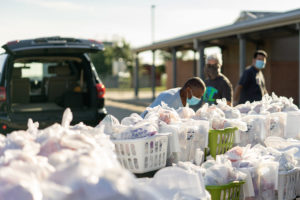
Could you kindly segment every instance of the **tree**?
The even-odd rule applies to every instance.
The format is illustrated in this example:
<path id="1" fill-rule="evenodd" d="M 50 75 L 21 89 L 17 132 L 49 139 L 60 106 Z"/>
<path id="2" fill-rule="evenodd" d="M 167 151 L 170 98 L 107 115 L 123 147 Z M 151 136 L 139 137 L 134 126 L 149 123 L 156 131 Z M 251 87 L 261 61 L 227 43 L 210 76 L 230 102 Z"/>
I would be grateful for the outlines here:
<path id="1" fill-rule="evenodd" d="M 90 57 L 99 75 L 100 73 L 101 75 L 102 76 L 106 76 L 112 73 L 111 66 L 109 62 L 109 60 L 106 56 L 104 51 L 101 51 L 96 53 L 90 54 Z"/>
<path id="2" fill-rule="evenodd" d="M 176 58 L 180 60 L 185 60 L 190 59 L 190 57 L 189 50 L 184 50 L 182 51 L 178 51 L 176 54 Z M 172 56 L 171 52 L 165 51 L 159 51 L 159 55 L 161 59 L 165 62 L 167 61 L 171 61 L 172 60 Z"/>
<path id="3" fill-rule="evenodd" d="M 159 55 L 160 59 L 164 61 L 164 62 L 172 60 L 172 56 L 170 52 L 166 51 L 159 51 Z"/>
<path id="4" fill-rule="evenodd" d="M 97 71 L 102 76 L 107 76 L 112 75 L 112 66 L 113 60 L 123 60 L 126 64 L 128 68 L 128 69 L 132 69 L 132 65 L 133 57 L 132 52 L 131 50 L 129 42 L 128 44 L 123 38 L 120 42 L 106 43 L 104 43 L 105 50 L 97 53 L 93 54 L 90 55 L 91 59 L 94 64 Z"/>

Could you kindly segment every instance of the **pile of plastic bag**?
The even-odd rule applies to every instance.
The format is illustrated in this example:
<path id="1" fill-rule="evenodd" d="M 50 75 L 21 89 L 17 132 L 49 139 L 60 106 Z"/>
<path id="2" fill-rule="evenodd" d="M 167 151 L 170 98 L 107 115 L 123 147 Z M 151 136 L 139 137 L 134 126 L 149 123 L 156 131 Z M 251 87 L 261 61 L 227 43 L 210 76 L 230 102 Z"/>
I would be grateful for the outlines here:
<path id="1" fill-rule="evenodd" d="M 174 125 L 181 124 L 186 121 L 190 121 L 194 120 L 199 121 L 207 121 L 209 124 L 209 129 L 223 129 L 229 127 L 237 127 L 240 131 L 236 133 L 235 142 L 242 146 L 249 144 L 263 144 L 264 139 L 270 136 L 277 136 L 285 138 L 291 137 L 296 138 L 300 138 L 300 125 L 296 122 L 300 120 L 300 111 L 294 103 L 292 98 L 278 97 L 273 92 L 271 96 L 267 94 L 263 96 L 262 100 L 250 103 L 241 104 L 234 107 L 228 106 L 225 99 L 221 99 L 217 100 L 217 105 L 211 105 L 205 104 L 195 112 L 190 107 L 183 107 L 176 110 L 163 103 L 161 106 L 157 106 L 153 108 L 147 108 L 147 113 L 144 119 L 143 119 L 137 115 L 121 120 L 133 122 L 134 123 L 121 123 L 120 128 L 117 124 L 118 131 L 123 130 L 123 125 L 133 125 L 137 126 L 140 123 L 150 123 L 156 127 L 159 133 L 161 124 Z M 124 137 L 121 133 L 120 138 L 132 138 L 137 136 L 133 134 L 125 134 Z M 152 131 L 148 131 L 148 133 L 141 134 L 139 131 L 137 135 L 148 136 L 155 133 Z"/>
<path id="2" fill-rule="evenodd" d="M 235 107 L 240 111 L 242 115 L 249 114 L 261 114 L 279 112 L 299 111 L 298 106 L 293 103 L 293 99 L 292 98 L 282 97 L 284 96 L 279 97 L 274 93 L 273 92 L 271 96 L 267 94 L 263 96 L 262 100 L 251 103 L 247 102 L 244 104 L 240 104 Z"/>
<path id="3" fill-rule="evenodd" d="M 140 139 L 166 133 L 172 133 L 168 135 L 168 144 L 167 163 L 170 165 L 179 161 L 194 161 L 196 148 L 204 149 L 208 144 L 208 138 L 209 122 L 206 120 L 194 119 L 195 113 L 190 107 L 182 107 L 176 110 L 169 108 L 165 103 L 161 106 L 157 106 L 153 108 L 147 108 L 147 113 L 143 119 L 138 114 L 134 113 L 129 116 L 121 120 L 121 124 L 113 115 L 107 115 L 96 128 L 102 129 L 105 134 L 109 135 L 112 140 Z"/>
<path id="4" fill-rule="evenodd" d="M 240 129 L 241 130 L 247 130 L 246 124 L 245 123 L 241 121 L 239 117 L 241 116 L 239 110 L 236 109 L 227 105 L 224 105 L 224 99 L 216 101 L 219 103 L 217 105 L 213 105 L 209 106 L 207 103 L 197 110 L 193 119 L 207 120 L 209 123 L 211 129 L 223 129 L 229 127 L 236 127 Z"/>
<path id="5" fill-rule="evenodd" d="M 143 193 L 142 189 L 135 188 L 136 180 L 134 176 L 129 172 L 121 167 L 117 160 L 114 150 L 114 146 L 107 135 L 103 134 L 98 128 L 92 128 L 81 123 L 71 127 L 72 113 L 68 108 L 64 114 L 62 124 L 55 124 L 43 130 L 38 130 L 38 123 L 29 119 L 27 131 L 15 131 L 7 135 L 6 137 L 1 135 L 0 144 L 0 193 L 1 199 L 36 200 L 80 200 L 84 199 L 88 200 L 101 199 L 132 199 L 136 198 Z"/>
<path id="6" fill-rule="evenodd" d="M 272 96 L 267 95 L 269 94 L 264 95 L 261 101 L 253 102 L 251 103 L 247 102 L 243 104 L 238 105 L 234 108 L 239 110 L 241 114 L 240 120 L 246 123 L 247 127 L 246 131 L 240 129 L 239 136 L 237 143 L 242 146 L 246 146 L 247 144 L 251 144 L 252 146 L 256 144 L 262 144 L 265 139 L 270 136 L 276 136 L 284 138 L 292 137 L 295 138 L 300 138 L 300 124 L 296 122 L 300 120 L 300 112 L 297 106 L 293 102 L 293 98 L 279 97 L 272 93 Z"/>
<path id="7" fill-rule="evenodd" d="M 29 119 L 28 124 L 28 130 L 24 131 L 14 131 L 6 136 L 0 135 L 0 195 L 1 199 L 35 200 L 78 200 L 131 199 L 142 199 L 151 200 L 184 198 L 193 199 L 201 199 L 205 200 L 210 198 L 197 174 L 190 174 L 189 178 L 187 177 L 188 173 L 182 175 L 183 179 L 176 186 L 175 181 L 161 185 L 157 182 L 152 185 L 141 185 L 141 181 L 119 164 L 115 151 L 115 146 L 111 141 L 109 136 L 103 133 L 105 127 L 99 126 L 94 128 L 80 123 L 74 126 L 69 125 L 72 119 L 72 114 L 69 108 L 64 113 L 62 123 L 53 125 L 44 129 L 38 129 L 39 124 Z M 139 122 L 127 118 L 125 123 L 137 123 Z M 198 180 L 198 184 L 189 184 L 191 179 Z"/>
<path id="8" fill-rule="evenodd" d="M 293 166 L 295 166 L 300 167 L 300 140 L 290 138 L 286 139 L 280 137 L 272 136 L 273 137 L 268 137 L 264 142 L 266 146 L 266 147 L 275 149 L 282 154 L 284 154 L 289 160 L 293 160 Z"/>
<path id="9" fill-rule="evenodd" d="M 247 179 L 246 183 L 246 187 L 244 187 L 244 195 L 247 197 L 255 197 L 255 199 L 275 199 L 276 195 L 275 190 L 279 189 L 278 188 L 278 173 L 283 172 L 287 172 L 294 169 L 294 168 L 298 167 L 298 162 L 293 153 L 293 151 L 280 151 L 272 147 L 265 147 L 259 144 L 256 145 L 251 148 L 250 144 L 245 147 L 236 146 L 227 152 L 225 154 L 232 163 L 234 167 L 250 175 L 252 179 Z M 268 142 L 265 143 L 271 143 L 270 141 Z"/>
<path id="10" fill-rule="evenodd" d="M 203 177 L 195 165 L 189 163 L 191 167 L 185 168 L 181 166 L 172 166 L 164 168 L 160 170 L 155 174 L 153 178 L 140 179 L 140 187 L 148 187 L 153 188 L 161 195 L 159 199 L 185 199 L 194 200 L 198 199 L 205 200 L 211 200 L 210 194 L 206 191 Z"/>
<path id="11" fill-rule="evenodd" d="M 205 185 L 222 185 L 230 183 L 234 181 L 238 181 L 245 180 L 247 175 L 233 167 L 232 166 L 230 161 L 226 157 L 222 157 L 218 156 L 220 158 L 216 160 L 210 160 L 204 163 L 200 166 L 195 165 L 190 162 L 179 162 L 169 167 L 164 168 L 160 170 L 155 174 L 153 178 L 149 178 L 142 180 L 142 187 L 148 186 L 146 187 L 156 188 L 162 195 L 163 199 L 178 199 L 178 196 L 180 196 L 184 199 L 210 199 L 210 195 L 205 189 Z"/>
<path id="12" fill-rule="evenodd" d="M 231 163 L 225 156 L 221 155 L 220 155 L 216 157 L 216 160 L 209 160 L 203 163 L 201 166 L 203 169 L 202 173 L 204 178 L 205 185 L 224 185 L 230 183 L 234 181 L 240 181 L 245 180 L 247 175 L 233 167 Z"/>
<path id="13" fill-rule="evenodd" d="M 131 116 L 124 118 L 120 123 L 117 118 L 111 115 L 107 115 L 96 128 L 102 129 L 105 134 L 110 135 L 111 139 L 116 139 L 120 140 L 127 139 L 134 139 L 152 136 L 156 134 L 157 134 L 158 130 L 157 119 L 153 117 L 153 121 L 149 120 L 145 120 L 135 113 L 134 112 Z"/>

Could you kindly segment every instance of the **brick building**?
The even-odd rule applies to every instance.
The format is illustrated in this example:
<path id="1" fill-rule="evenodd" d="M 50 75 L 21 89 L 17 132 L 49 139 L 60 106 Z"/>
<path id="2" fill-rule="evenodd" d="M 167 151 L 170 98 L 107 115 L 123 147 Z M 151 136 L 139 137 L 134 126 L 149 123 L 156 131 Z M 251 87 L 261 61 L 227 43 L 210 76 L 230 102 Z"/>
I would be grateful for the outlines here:
<path id="1" fill-rule="evenodd" d="M 269 92 L 274 92 L 278 95 L 290 97 L 294 97 L 295 103 L 299 104 L 300 88 L 300 42 L 300 9 L 282 13 L 254 12 L 246 11 L 242 12 L 236 22 L 231 25 L 193 34 L 159 42 L 146 46 L 138 48 L 134 50 L 138 59 L 138 53 L 149 50 L 153 51 L 160 50 L 169 51 L 173 56 L 172 62 L 166 62 L 166 71 L 168 75 L 167 87 L 173 87 L 180 86 L 184 83 L 186 79 L 192 76 L 198 76 L 203 78 L 204 62 L 205 60 L 204 49 L 208 47 L 217 46 L 221 49 L 223 61 L 222 71 L 230 80 L 234 87 L 237 83 L 240 76 L 245 68 L 252 63 L 253 52 L 257 49 L 262 49 L 266 50 L 269 56 L 267 60 L 267 65 L 263 72 L 265 76 L 267 88 Z M 199 55 L 200 60 L 184 61 L 176 60 L 176 51 L 192 50 Z M 136 96 L 138 92 L 138 80 L 136 80 Z M 196 62 L 196 74 L 194 69 Z"/>

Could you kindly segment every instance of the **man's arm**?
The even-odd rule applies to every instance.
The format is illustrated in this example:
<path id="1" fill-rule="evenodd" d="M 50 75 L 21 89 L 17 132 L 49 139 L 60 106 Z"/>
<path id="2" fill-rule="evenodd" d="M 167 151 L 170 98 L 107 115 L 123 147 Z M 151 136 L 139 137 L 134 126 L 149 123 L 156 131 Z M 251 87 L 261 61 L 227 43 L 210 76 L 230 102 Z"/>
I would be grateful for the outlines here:
<path id="1" fill-rule="evenodd" d="M 247 86 L 249 83 L 249 71 L 247 70 L 245 70 L 242 75 L 242 76 L 239 81 L 236 87 L 235 88 L 233 99 L 233 106 L 236 106 L 238 103 L 240 99 L 240 97 L 241 91 L 243 87 L 247 88 Z"/>
<path id="2" fill-rule="evenodd" d="M 243 87 L 243 86 L 238 84 L 235 89 L 234 94 L 233 104 L 235 107 L 238 103 L 240 96 L 241 91 Z"/>
<path id="3" fill-rule="evenodd" d="M 162 93 L 157 96 L 156 99 L 147 107 L 153 108 L 157 106 L 162 105 L 162 102 L 166 103 L 169 106 L 171 99 L 172 101 L 172 96 L 170 94 L 162 92 Z M 146 109 L 140 116 L 143 118 L 147 115 L 148 111 Z"/>
<path id="4" fill-rule="evenodd" d="M 264 88 L 265 92 L 265 94 L 268 94 L 268 92 L 266 88 Z"/>
<path id="5" fill-rule="evenodd" d="M 226 98 L 227 105 L 232 106 L 233 96 L 233 91 L 231 83 L 230 84 L 229 79 L 228 81 L 226 77 L 225 82 L 223 85 L 222 96 L 222 98 Z"/>
<path id="6" fill-rule="evenodd" d="M 152 108 L 156 106 L 161 105 L 161 96 L 163 95 L 159 95 L 149 106 L 146 106 Z M 147 115 L 148 111 L 146 109 L 140 116 L 143 118 Z"/>

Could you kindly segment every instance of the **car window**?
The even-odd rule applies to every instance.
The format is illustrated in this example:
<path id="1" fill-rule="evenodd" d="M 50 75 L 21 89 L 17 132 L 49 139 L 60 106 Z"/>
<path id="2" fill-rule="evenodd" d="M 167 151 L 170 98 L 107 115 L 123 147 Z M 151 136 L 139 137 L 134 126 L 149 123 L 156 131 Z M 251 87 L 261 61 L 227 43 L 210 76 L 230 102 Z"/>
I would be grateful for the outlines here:
<path id="1" fill-rule="evenodd" d="M 0 72 L 2 75 L 2 71 L 4 67 L 4 66 L 7 56 L 7 54 L 0 54 Z"/>
<path id="2" fill-rule="evenodd" d="M 49 66 L 57 64 L 55 63 L 48 63 L 36 62 L 32 62 L 30 63 L 14 63 L 14 68 L 21 68 L 22 73 L 21 74 L 21 78 L 28 78 L 31 80 L 36 80 L 40 81 L 45 77 L 49 77 L 54 75 L 50 74 L 49 75 L 48 68 Z"/>
<path id="3" fill-rule="evenodd" d="M 23 68 L 22 69 L 22 78 L 39 79 L 40 81 L 43 76 L 43 64 L 41 63 L 30 63 L 25 65 L 27 66 Z M 15 65 L 16 67 L 18 66 L 16 65 Z"/>

